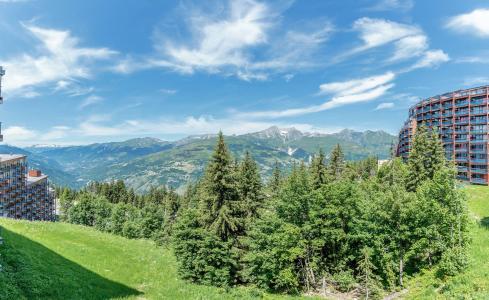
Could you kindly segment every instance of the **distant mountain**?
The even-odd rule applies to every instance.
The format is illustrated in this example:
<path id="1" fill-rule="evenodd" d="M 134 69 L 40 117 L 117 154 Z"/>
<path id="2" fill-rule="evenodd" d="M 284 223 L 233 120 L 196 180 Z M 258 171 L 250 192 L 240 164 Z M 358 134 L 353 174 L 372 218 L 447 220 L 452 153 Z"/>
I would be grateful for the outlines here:
<path id="1" fill-rule="evenodd" d="M 194 180 L 201 176 L 214 147 L 216 137 L 215 133 L 206 135 L 190 136 L 181 140 L 170 142 L 152 138 L 143 138 L 133 139 L 122 142 L 100 143 L 82 146 L 57 147 L 52 145 L 45 146 L 39 145 L 23 149 L 16 148 L 6 149 L 0 148 L 0 152 L 29 153 L 31 165 L 38 165 L 49 175 L 54 183 L 78 187 L 92 180 L 102 181 L 106 180 L 123 179 L 129 185 L 140 191 L 146 191 L 150 186 L 166 184 L 178 188 L 182 187 L 190 180 Z M 276 160 L 286 169 L 294 163 L 310 160 L 313 154 L 321 148 L 328 154 L 337 143 L 341 145 L 348 160 L 357 160 L 373 155 L 382 159 L 388 157 L 391 146 L 395 140 L 394 136 L 382 131 L 371 131 L 359 132 L 347 130 L 332 134 L 305 133 L 293 128 L 279 128 L 274 126 L 262 131 L 241 135 L 226 136 L 226 141 L 235 157 L 240 158 L 249 150 L 260 166 L 264 176 L 268 176 Z"/>
<path id="2" fill-rule="evenodd" d="M 21 148 L 5 145 L 0 145 L 0 153 L 7 154 L 20 154 L 28 156 L 28 167 L 32 169 L 40 169 L 45 174 L 49 174 L 51 182 L 59 185 L 75 187 L 79 187 L 84 184 L 76 179 L 79 179 L 68 172 L 64 171 L 63 166 L 53 159 L 40 155 L 31 152 Z"/>

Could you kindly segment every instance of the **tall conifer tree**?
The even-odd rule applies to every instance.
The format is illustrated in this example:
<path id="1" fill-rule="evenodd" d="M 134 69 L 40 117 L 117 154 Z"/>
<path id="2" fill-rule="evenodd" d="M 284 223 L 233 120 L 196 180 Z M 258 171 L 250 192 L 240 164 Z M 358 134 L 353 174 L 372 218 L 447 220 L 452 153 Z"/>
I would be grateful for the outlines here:
<path id="1" fill-rule="evenodd" d="M 345 168 L 345 166 L 344 155 L 340 145 L 338 143 L 332 151 L 330 155 L 329 165 L 328 166 L 329 172 L 333 179 L 339 179 Z"/>
<path id="2" fill-rule="evenodd" d="M 253 159 L 248 151 L 246 151 L 244 160 L 240 163 L 238 174 L 238 184 L 241 200 L 244 204 L 244 208 L 243 212 L 246 218 L 257 217 L 259 208 L 263 206 L 264 197 L 262 183 L 259 171 L 257 164 Z"/>
<path id="3" fill-rule="evenodd" d="M 243 226 L 242 222 L 239 218 L 239 214 L 240 206 L 238 202 L 239 198 L 236 176 L 234 169 L 234 164 L 228 149 L 225 143 L 223 134 L 220 131 L 215 149 L 207 168 L 203 184 L 204 194 L 203 204 L 204 222 L 206 226 L 215 230 L 219 237 L 225 241 L 239 232 Z"/>
<path id="4" fill-rule="evenodd" d="M 326 164 L 325 163 L 325 157 L 324 153 L 322 149 L 320 149 L 318 154 L 314 156 L 314 157 L 311 164 L 311 168 L 312 184 L 314 189 L 318 189 L 319 188 L 328 181 L 327 178 L 328 177 Z"/>

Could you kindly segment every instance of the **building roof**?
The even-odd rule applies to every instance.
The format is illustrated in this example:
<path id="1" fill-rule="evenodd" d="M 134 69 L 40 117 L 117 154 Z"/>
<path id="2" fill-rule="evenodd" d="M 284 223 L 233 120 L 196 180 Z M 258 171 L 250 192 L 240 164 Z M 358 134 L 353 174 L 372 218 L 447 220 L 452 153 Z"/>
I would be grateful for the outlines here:
<path id="1" fill-rule="evenodd" d="M 27 157 L 26 155 L 16 154 L 0 154 L 0 163 L 2 163 L 15 160 L 21 159 L 25 159 Z"/>
<path id="2" fill-rule="evenodd" d="M 48 176 L 46 175 L 43 175 L 35 177 L 33 176 L 27 176 L 27 185 L 30 185 L 38 183 L 48 178 Z"/>

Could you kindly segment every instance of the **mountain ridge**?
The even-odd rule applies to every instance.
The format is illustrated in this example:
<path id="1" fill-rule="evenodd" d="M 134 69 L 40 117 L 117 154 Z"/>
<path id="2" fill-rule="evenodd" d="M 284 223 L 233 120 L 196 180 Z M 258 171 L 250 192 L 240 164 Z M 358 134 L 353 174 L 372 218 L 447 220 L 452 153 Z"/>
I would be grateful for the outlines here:
<path id="1" fill-rule="evenodd" d="M 167 141 L 151 137 L 134 138 L 125 141 L 66 146 L 33 146 L 22 149 L 33 157 L 33 161 L 45 163 L 39 165 L 60 176 L 52 176 L 52 181 L 57 184 L 67 184 L 73 187 L 80 187 L 92 180 L 103 181 L 121 179 L 141 193 L 154 185 L 169 185 L 175 188 L 181 188 L 189 181 L 196 180 L 202 173 L 214 147 L 216 134 L 191 135 L 175 141 Z M 241 158 L 246 151 L 250 152 L 258 163 L 264 177 L 269 176 L 276 160 L 285 169 L 301 161 L 310 161 L 311 157 L 321 148 L 328 154 L 337 143 L 342 146 L 348 160 L 357 160 L 373 155 L 382 159 L 389 156 L 390 148 L 396 137 L 384 131 L 364 131 L 344 130 L 334 133 L 303 132 L 293 127 L 283 128 L 273 126 L 264 130 L 238 135 L 226 135 L 226 141 L 234 157 Z M 71 180 L 64 179 L 67 175 Z"/>

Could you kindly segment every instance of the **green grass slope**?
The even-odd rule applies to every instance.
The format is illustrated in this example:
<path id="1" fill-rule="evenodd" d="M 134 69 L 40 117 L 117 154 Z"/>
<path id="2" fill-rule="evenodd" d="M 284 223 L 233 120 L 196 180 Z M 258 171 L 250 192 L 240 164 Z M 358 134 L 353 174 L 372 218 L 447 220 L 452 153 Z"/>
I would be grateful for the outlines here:
<path id="1" fill-rule="evenodd" d="M 434 272 L 429 272 L 415 278 L 410 282 L 409 291 L 404 299 L 489 299 L 489 187 L 481 186 L 467 186 L 466 190 L 468 198 L 468 205 L 472 218 L 470 226 L 470 233 L 472 242 L 469 248 L 469 256 L 470 262 L 468 268 L 465 272 L 447 280 L 443 281 L 435 279 Z"/>
<path id="2" fill-rule="evenodd" d="M 152 242 L 144 240 L 131 240 L 96 231 L 92 229 L 63 223 L 53 223 L 18 221 L 0 218 L 0 224 L 5 242 L 0 248 L 0 299 L 157 299 L 247 299 L 263 297 L 267 299 L 294 299 L 277 295 L 261 294 L 258 290 L 241 288 L 228 291 L 222 289 L 191 284 L 178 278 L 175 259 L 170 251 L 156 246 Z"/>

